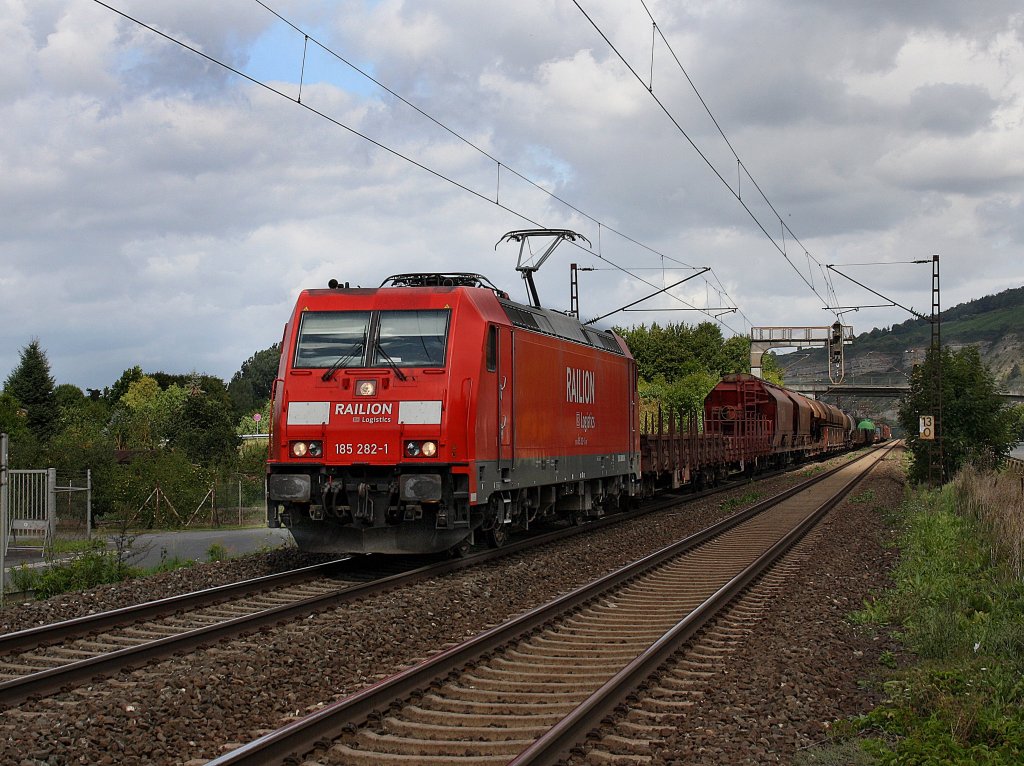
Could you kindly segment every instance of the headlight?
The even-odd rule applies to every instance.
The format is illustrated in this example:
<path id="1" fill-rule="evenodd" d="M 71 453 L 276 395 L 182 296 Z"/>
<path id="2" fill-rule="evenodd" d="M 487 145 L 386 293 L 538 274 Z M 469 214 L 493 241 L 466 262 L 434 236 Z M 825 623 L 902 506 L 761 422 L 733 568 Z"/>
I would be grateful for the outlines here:
<path id="1" fill-rule="evenodd" d="M 431 458 L 436 456 L 438 448 L 437 442 L 433 441 L 409 441 L 405 443 L 404 452 L 407 457 L 415 458 L 420 457 Z"/>
<path id="2" fill-rule="evenodd" d="M 358 396 L 375 396 L 377 392 L 377 381 L 370 379 L 368 380 L 356 380 L 355 395 Z"/>
<path id="3" fill-rule="evenodd" d="M 322 441 L 295 441 L 291 443 L 290 451 L 293 457 L 301 458 L 307 456 L 318 458 L 322 456 L 323 452 L 323 446 Z"/>

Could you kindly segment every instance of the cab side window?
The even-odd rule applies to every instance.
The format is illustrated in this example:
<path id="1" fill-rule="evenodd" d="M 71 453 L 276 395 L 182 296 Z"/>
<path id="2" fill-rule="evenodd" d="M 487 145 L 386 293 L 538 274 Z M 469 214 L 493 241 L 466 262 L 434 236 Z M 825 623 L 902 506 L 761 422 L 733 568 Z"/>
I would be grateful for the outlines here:
<path id="1" fill-rule="evenodd" d="M 489 325 L 487 334 L 486 357 L 486 363 L 487 371 L 492 372 L 496 371 L 497 366 L 498 348 L 498 327 L 495 325 Z"/>

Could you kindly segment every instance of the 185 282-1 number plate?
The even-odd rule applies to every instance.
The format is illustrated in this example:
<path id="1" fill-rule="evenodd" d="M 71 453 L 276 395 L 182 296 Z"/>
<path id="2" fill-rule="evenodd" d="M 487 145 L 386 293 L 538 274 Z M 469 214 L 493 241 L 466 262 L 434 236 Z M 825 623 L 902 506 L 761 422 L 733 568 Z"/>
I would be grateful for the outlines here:
<path id="1" fill-rule="evenodd" d="M 386 443 L 340 443 L 335 445 L 335 453 L 338 455 L 350 455 L 363 456 L 386 455 L 390 454 L 389 445 Z"/>

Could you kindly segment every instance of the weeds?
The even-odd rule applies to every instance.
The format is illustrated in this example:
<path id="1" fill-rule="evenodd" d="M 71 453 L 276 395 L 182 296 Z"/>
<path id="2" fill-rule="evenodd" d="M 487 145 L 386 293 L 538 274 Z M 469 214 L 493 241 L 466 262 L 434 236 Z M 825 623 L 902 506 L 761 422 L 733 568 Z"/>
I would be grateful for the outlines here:
<path id="1" fill-rule="evenodd" d="M 744 506 L 751 506 L 762 498 L 763 494 L 755 491 L 749 491 L 739 497 L 736 497 L 725 500 L 720 503 L 720 507 L 725 511 L 732 511 Z"/>
<path id="2" fill-rule="evenodd" d="M 964 517 L 975 520 L 981 527 L 988 545 L 990 559 L 993 563 L 1004 562 L 1008 565 L 1016 578 L 1020 580 L 1024 572 L 1024 488 L 1019 477 L 1008 473 L 981 472 L 973 466 L 967 466 L 958 474 L 953 483 L 953 491 L 957 512 Z"/>
<path id="3" fill-rule="evenodd" d="M 217 562 L 222 561 L 228 558 L 228 550 L 222 543 L 212 543 L 206 551 L 207 560 L 211 562 Z"/>
<path id="4" fill-rule="evenodd" d="M 65 560 L 52 562 L 46 567 L 34 569 L 23 566 L 12 571 L 12 583 L 15 589 L 25 592 L 33 591 L 36 599 L 41 600 L 64 593 L 83 590 L 102 584 L 116 583 L 132 577 L 135 571 L 114 551 L 108 550 L 102 540 L 92 540 Z"/>
<path id="5" fill-rule="evenodd" d="M 39 572 L 25 564 L 21 564 L 20 566 L 10 569 L 9 574 L 13 591 L 23 593 L 27 593 L 31 591 L 35 588 Z"/>
<path id="6" fill-rule="evenodd" d="M 169 557 L 162 554 L 160 563 L 154 566 L 145 569 L 139 574 L 142 576 L 174 571 L 187 568 L 194 566 L 197 562 L 192 559 L 183 559 L 179 557 Z"/>
<path id="7" fill-rule="evenodd" d="M 902 641 L 922 662 L 894 676 L 882 686 L 888 700 L 854 722 L 860 730 L 878 738 L 865 742 L 866 749 L 880 764 L 1016 764 L 1024 761 L 1024 678 L 1024 589 L 1013 561 L 1014 547 L 997 538 L 1013 528 L 1001 509 L 989 507 L 1000 480 L 986 475 L 961 476 L 942 492 L 922 492 L 908 499 L 901 543 L 902 556 L 894 574 L 895 588 L 853 616 L 854 621 L 898 624 Z M 882 666 L 895 668 L 895 657 L 889 652 L 880 658 Z"/>

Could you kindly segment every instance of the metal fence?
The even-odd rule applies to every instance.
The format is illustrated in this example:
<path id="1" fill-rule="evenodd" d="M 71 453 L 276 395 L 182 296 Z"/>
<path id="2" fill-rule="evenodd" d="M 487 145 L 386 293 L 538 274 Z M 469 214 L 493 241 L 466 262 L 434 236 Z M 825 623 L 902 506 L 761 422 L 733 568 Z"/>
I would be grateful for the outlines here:
<path id="1" fill-rule="evenodd" d="M 158 484 L 154 485 L 142 503 L 125 518 L 102 520 L 103 525 L 121 524 L 132 529 L 176 529 L 230 526 L 251 526 L 266 523 L 266 493 L 264 477 L 237 475 L 229 478 L 217 480 L 203 487 L 190 487 L 188 493 L 168 491 Z"/>
<path id="2" fill-rule="evenodd" d="M 214 484 L 214 505 L 217 510 L 217 517 L 222 525 L 257 525 L 266 523 L 266 489 L 264 477 L 237 476 Z"/>
<path id="3" fill-rule="evenodd" d="M 5 533 L 7 552 L 13 547 L 37 547 L 44 551 L 50 547 L 56 530 L 55 485 L 55 471 L 51 469 L 13 470 L 7 470 Z"/>
<path id="4" fill-rule="evenodd" d="M 0 435 L 0 538 L 0 560 L 13 548 L 28 548 L 44 554 L 59 540 L 88 539 L 91 535 L 91 472 L 87 470 L 78 475 L 59 475 L 55 469 L 11 469 L 8 465 L 7 435 Z"/>
<path id="5" fill-rule="evenodd" d="M 42 554 L 50 549 L 55 542 L 91 538 L 91 474 L 88 470 L 77 476 L 60 474 L 53 468 L 47 469 L 8 470 L 5 490 L 5 552 L 15 548 L 39 549 Z"/>

